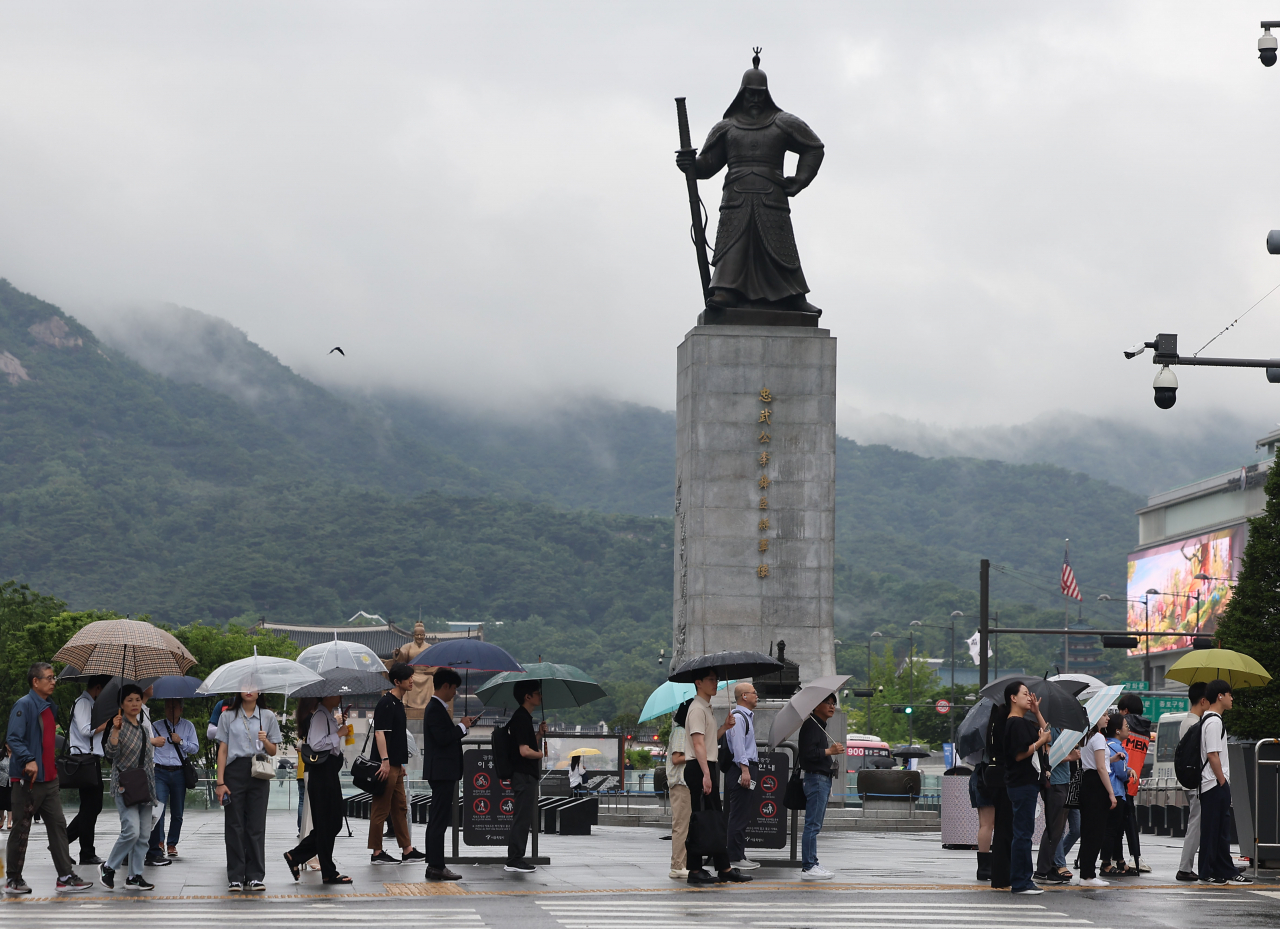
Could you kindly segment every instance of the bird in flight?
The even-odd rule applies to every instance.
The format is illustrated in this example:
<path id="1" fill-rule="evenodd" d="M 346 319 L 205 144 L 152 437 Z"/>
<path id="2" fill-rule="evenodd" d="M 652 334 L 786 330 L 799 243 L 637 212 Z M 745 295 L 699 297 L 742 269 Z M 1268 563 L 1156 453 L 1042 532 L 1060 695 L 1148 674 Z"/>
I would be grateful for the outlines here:
<path id="1" fill-rule="evenodd" d="M 345 357 L 345 353 L 341 347 L 335 347 L 327 354 L 331 354 L 336 351 L 344 357 Z"/>

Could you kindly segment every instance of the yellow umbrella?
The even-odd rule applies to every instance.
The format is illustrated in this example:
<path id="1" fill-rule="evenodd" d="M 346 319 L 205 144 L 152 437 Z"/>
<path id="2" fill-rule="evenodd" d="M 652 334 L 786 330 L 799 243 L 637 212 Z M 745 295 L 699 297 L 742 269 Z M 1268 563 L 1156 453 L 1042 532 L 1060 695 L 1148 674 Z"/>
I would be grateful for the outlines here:
<path id="1" fill-rule="evenodd" d="M 1247 655 L 1228 649 L 1215 648 L 1193 650 L 1185 655 L 1166 671 L 1165 677 L 1187 684 L 1223 679 L 1234 689 L 1240 687 L 1263 686 L 1271 681 L 1271 677 L 1258 661 Z"/>
<path id="2" fill-rule="evenodd" d="M 568 753 L 568 757 L 591 755 L 601 755 L 602 751 L 591 748 L 577 748 Z"/>

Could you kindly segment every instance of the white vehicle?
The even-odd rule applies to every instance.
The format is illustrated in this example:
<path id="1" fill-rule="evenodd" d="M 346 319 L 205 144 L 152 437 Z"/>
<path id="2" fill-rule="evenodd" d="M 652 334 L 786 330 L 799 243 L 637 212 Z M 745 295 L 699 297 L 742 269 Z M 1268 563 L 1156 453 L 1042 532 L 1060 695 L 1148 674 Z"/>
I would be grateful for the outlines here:
<path id="1" fill-rule="evenodd" d="M 1175 778 L 1174 756 L 1179 740 L 1179 731 L 1181 724 L 1190 713 L 1166 713 L 1160 717 L 1153 733 L 1153 743 L 1149 752 L 1155 758 L 1152 774 L 1155 778 Z"/>

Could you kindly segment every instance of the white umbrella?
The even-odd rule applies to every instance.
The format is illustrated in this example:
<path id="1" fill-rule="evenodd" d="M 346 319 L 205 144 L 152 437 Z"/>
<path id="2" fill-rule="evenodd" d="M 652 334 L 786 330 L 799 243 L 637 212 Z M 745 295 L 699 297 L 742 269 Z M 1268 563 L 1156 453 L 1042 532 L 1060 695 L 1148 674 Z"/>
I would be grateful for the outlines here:
<path id="1" fill-rule="evenodd" d="M 1069 672 L 1048 677 L 1049 681 L 1073 681 L 1085 683 L 1087 687 L 1077 694 L 1077 698 L 1083 702 L 1088 700 L 1102 689 L 1107 686 L 1103 681 L 1091 675 Z"/>
<path id="2" fill-rule="evenodd" d="M 820 703 L 844 685 L 851 675 L 833 675 L 819 678 L 806 685 L 790 699 L 787 706 L 783 707 L 775 717 L 770 730 L 769 743 L 770 747 L 774 747 L 799 729 Z"/>
<path id="3" fill-rule="evenodd" d="M 1123 685 L 1104 685 L 1084 704 L 1090 727 L 1093 727 L 1123 690 Z M 1050 768 L 1057 767 L 1076 746 L 1083 736 L 1083 732 L 1075 730 L 1063 730 L 1050 746 Z M 1077 680 L 1086 676 L 1080 674 Z"/>
<path id="4" fill-rule="evenodd" d="M 215 669 L 201 685 L 200 690 L 205 693 L 238 693 L 247 691 L 287 694 L 303 686 L 324 680 L 320 674 L 292 660 L 268 656 L 259 656 L 255 646 L 254 655 L 225 664 Z"/>
<path id="5" fill-rule="evenodd" d="M 296 661 L 305 667 L 317 672 L 323 672 L 339 668 L 351 670 L 383 672 L 385 667 L 377 653 L 364 644 L 354 642 L 339 640 L 336 633 L 333 641 L 309 647 L 299 654 Z"/>

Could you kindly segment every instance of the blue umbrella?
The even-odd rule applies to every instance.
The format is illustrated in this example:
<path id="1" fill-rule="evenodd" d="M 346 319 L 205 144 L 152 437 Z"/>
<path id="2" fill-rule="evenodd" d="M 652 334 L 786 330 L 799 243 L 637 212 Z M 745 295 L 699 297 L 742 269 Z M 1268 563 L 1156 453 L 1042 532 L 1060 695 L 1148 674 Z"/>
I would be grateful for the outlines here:
<path id="1" fill-rule="evenodd" d="M 696 685 L 667 681 L 654 690 L 647 700 L 638 722 L 643 722 L 673 712 L 686 700 L 694 696 L 696 692 Z M 721 681 L 718 686 L 718 690 L 724 690 L 733 681 Z"/>
<path id="2" fill-rule="evenodd" d="M 410 661 L 411 665 L 434 667 L 448 667 L 458 670 L 463 670 L 469 685 L 469 672 L 473 670 L 490 673 L 511 671 L 520 672 L 525 669 L 517 660 L 502 648 L 477 638 L 466 637 L 442 641 L 422 651 Z M 467 700 L 464 687 L 464 715 Z"/>
<path id="3" fill-rule="evenodd" d="M 153 686 L 153 699 L 185 699 L 208 695 L 200 692 L 201 679 L 190 676 L 169 675 L 157 678 Z"/>

